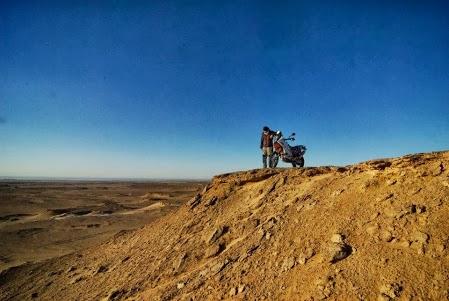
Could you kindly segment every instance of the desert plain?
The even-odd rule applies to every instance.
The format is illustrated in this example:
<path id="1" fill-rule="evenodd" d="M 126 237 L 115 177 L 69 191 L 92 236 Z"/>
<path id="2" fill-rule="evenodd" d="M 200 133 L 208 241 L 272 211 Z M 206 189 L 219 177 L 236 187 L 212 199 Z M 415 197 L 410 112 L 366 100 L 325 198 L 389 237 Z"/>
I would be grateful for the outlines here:
<path id="1" fill-rule="evenodd" d="M 100 244 L 120 232 L 136 229 L 176 209 L 202 189 L 205 183 L 198 181 L 103 181 L 46 180 L 1 180 L 0 185 L 0 271 L 27 263 L 36 262 L 60 256 Z"/>

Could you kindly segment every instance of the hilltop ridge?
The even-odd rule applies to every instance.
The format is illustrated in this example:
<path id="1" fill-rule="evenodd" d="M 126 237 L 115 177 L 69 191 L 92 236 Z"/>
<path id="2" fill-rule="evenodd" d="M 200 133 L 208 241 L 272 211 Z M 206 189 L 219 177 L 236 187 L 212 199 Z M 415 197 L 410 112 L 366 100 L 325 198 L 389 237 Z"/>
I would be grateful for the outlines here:
<path id="1" fill-rule="evenodd" d="M 103 245 L 40 263 L 26 265 L 3 272 L 0 276 L 0 300 L 50 299 L 61 300 L 340 300 L 407 300 L 418 299 L 445 300 L 449 298 L 449 151 L 411 155 L 398 158 L 373 160 L 345 167 L 312 167 L 297 169 L 259 169 L 216 176 L 202 191 L 179 209 L 136 231 L 122 232 Z"/>

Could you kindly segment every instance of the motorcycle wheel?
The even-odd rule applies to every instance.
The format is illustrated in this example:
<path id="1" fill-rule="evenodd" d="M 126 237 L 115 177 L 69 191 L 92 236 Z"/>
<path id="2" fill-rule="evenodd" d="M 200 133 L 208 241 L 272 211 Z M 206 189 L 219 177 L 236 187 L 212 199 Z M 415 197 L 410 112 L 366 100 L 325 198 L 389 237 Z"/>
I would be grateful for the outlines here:
<path id="1" fill-rule="evenodd" d="M 301 158 L 300 159 L 298 163 L 299 167 L 304 167 L 305 162 L 303 157 Z"/>
<path id="2" fill-rule="evenodd" d="M 294 163 L 292 163 L 292 167 L 294 167 L 295 169 L 296 165 L 295 163 Z"/>

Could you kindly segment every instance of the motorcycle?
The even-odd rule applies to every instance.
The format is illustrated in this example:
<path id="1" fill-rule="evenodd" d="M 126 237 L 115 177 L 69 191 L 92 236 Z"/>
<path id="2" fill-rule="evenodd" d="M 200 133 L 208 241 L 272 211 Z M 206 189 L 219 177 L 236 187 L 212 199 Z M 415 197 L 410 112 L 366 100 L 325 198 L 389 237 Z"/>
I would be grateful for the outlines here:
<path id="1" fill-rule="evenodd" d="M 303 145 L 292 146 L 288 145 L 287 141 L 295 141 L 295 133 L 292 133 L 289 137 L 285 138 L 281 137 L 276 137 L 273 145 L 274 153 L 271 159 L 272 161 L 272 167 L 275 168 L 279 161 L 279 157 L 284 162 L 291 163 L 293 167 L 304 167 L 304 155 L 307 148 Z M 292 156 L 287 156 L 283 150 L 282 142 L 283 143 L 287 144 L 290 148 Z"/>

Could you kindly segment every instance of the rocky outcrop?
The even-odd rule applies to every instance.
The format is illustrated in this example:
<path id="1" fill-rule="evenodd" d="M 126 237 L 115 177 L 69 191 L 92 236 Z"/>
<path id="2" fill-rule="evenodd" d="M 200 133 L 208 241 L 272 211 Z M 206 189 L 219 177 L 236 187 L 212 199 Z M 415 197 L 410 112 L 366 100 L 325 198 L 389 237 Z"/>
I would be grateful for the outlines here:
<path id="1" fill-rule="evenodd" d="M 254 170 L 216 176 L 203 191 L 177 211 L 139 230 L 118 235 L 106 244 L 78 253 L 37 264 L 26 265 L 3 273 L 0 278 L 0 300 L 46 299 L 83 300 L 310 300 L 412 300 L 417 299 L 446 300 L 449 296 L 449 172 L 449 152 L 408 155 L 400 158 L 367 161 L 353 166 Z"/>

